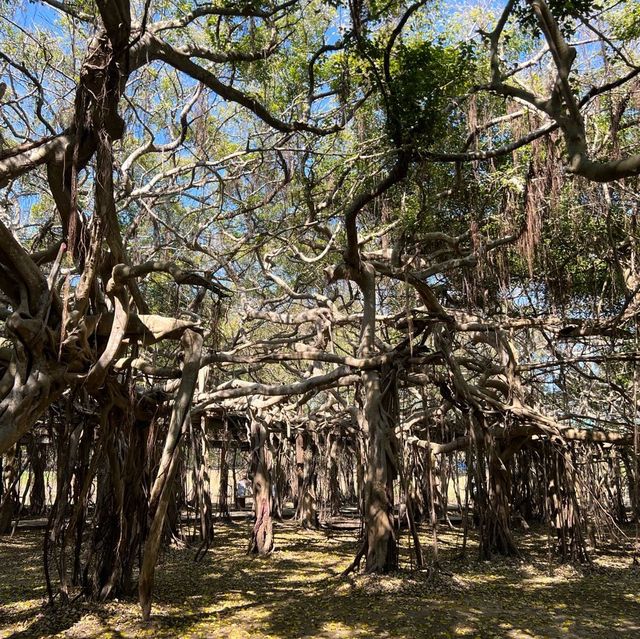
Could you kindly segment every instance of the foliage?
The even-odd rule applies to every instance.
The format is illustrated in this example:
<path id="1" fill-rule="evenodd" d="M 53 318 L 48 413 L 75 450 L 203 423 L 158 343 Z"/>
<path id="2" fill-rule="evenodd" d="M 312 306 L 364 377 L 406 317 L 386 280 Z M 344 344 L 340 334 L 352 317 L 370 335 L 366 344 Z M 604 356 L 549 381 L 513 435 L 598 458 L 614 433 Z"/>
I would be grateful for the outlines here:
<path id="1" fill-rule="evenodd" d="M 391 69 L 392 77 L 390 88 L 393 117 L 409 141 L 415 142 L 418 147 L 427 147 L 445 134 L 446 129 L 453 124 L 450 109 L 451 102 L 468 90 L 474 76 L 476 52 L 470 43 L 461 43 L 454 45 L 448 45 L 441 41 L 432 42 L 415 40 L 398 44 Z"/>
<path id="2" fill-rule="evenodd" d="M 566 37 L 576 32 L 580 19 L 588 19 L 603 9 L 602 4 L 596 0 L 548 0 L 549 9 L 557 20 Z M 521 27 L 535 35 L 540 35 L 540 28 L 533 9 L 529 0 L 519 0 L 515 7 L 514 12 Z"/>

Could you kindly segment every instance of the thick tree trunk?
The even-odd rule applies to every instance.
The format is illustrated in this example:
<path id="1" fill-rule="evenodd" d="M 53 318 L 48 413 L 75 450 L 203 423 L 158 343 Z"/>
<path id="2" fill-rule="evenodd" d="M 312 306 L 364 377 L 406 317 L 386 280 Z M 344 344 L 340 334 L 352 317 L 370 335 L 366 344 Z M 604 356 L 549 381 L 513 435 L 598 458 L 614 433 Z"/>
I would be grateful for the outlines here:
<path id="1" fill-rule="evenodd" d="M 150 460 L 146 457 L 153 452 L 148 449 L 149 423 L 134 421 L 131 414 L 120 407 L 111 405 L 104 407 L 98 443 L 102 456 L 95 453 L 85 479 L 90 484 L 97 469 L 97 493 L 90 547 L 86 557 L 83 573 L 84 592 L 91 598 L 100 599 L 130 595 L 134 589 L 133 572 L 136 566 L 143 534 L 146 526 L 147 507 L 148 467 Z M 79 523 L 84 519 L 83 509 L 78 513 Z M 87 498 L 86 493 L 78 502 L 85 503 Z"/>
<path id="2" fill-rule="evenodd" d="M 196 560 L 202 559 L 212 542 L 214 533 L 213 524 L 213 511 L 210 490 L 210 481 L 207 467 L 208 453 L 208 448 L 206 434 L 202 425 L 202 417 L 198 417 L 196 424 L 191 421 L 191 441 L 194 460 L 193 477 L 198 516 L 200 525 L 200 538 L 201 544 L 196 554 Z"/>
<path id="3" fill-rule="evenodd" d="M 374 369 L 363 372 L 362 380 L 363 405 L 361 413 L 362 430 L 365 436 L 367 453 L 364 483 L 364 507 L 366 558 L 366 572 L 385 573 L 396 569 L 398 564 L 397 547 L 393 523 L 393 481 L 395 477 L 395 460 L 391 458 L 389 453 L 394 450 L 393 441 L 395 424 L 389 422 L 395 411 L 389 411 L 389 401 L 384 407 L 380 371 Z M 373 353 L 375 346 L 375 314 L 376 310 L 375 287 L 375 271 L 369 264 L 363 263 L 357 281 L 363 294 L 363 314 L 359 355 L 365 358 Z M 390 393 L 395 384 L 388 383 L 389 379 L 385 378 L 386 392 Z"/>
<path id="4" fill-rule="evenodd" d="M 18 493 L 17 489 L 19 466 L 18 445 L 13 445 L 4 456 L 2 467 L 2 475 L 0 479 L 2 482 L 2 494 L 0 500 L 0 534 L 7 534 L 11 529 L 11 523 L 18 506 Z"/>
<path id="5" fill-rule="evenodd" d="M 248 553 L 253 554 L 268 554 L 274 549 L 273 524 L 271 514 L 271 483 L 272 455 L 269 449 L 267 439 L 268 435 L 265 425 L 252 414 L 251 421 L 252 458 L 251 469 L 253 480 L 253 494 L 255 521 Z"/>
<path id="6" fill-rule="evenodd" d="M 364 490 L 366 550 L 366 572 L 384 573 L 397 569 L 397 547 L 393 523 L 393 483 L 394 473 L 387 452 L 390 446 L 389 435 L 389 426 L 381 411 L 380 377 L 377 371 L 365 372 L 363 417 L 368 429 L 368 451 Z"/>
<path id="7" fill-rule="evenodd" d="M 85 591 L 91 598 L 104 600 L 112 596 L 128 594 L 125 580 L 121 579 L 122 572 L 127 570 L 125 558 L 118 555 L 119 551 L 128 539 L 127 529 L 128 523 L 124 514 L 124 506 L 125 488 L 123 470 L 125 460 L 121 458 L 119 452 L 122 448 L 116 443 L 122 436 L 119 431 L 121 414 L 115 410 L 110 410 L 111 415 L 107 418 L 110 422 L 108 439 L 113 441 L 105 441 L 105 461 L 100 465 L 97 476 L 97 492 L 92 543 L 89 554 L 90 561 L 85 568 Z"/>
<path id="8" fill-rule="evenodd" d="M 475 475 L 477 494 L 473 497 L 478 517 L 480 539 L 479 548 L 480 559 L 490 559 L 495 553 L 507 556 L 513 556 L 519 554 L 511 531 L 510 476 L 508 465 L 512 451 L 500 450 L 494 439 L 484 425 L 484 415 L 476 412 L 472 419 L 472 428 L 478 449 L 477 463 L 478 467 Z M 486 474 L 484 471 L 486 462 Z"/>
<path id="9" fill-rule="evenodd" d="M 489 473 L 488 482 L 488 510 L 484 518 L 484 526 L 481 531 L 480 554 L 481 558 L 488 559 L 495 553 L 506 556 L 517 555 L 517 549 L 513 537 L 511 529 L 510 480 L 507 464 L 492 444 L 489 450 L 488 469 Z"/>
<path id="10" fill-rule="evenodd" d="M 316 506 L 317 484 L 317 447 L 311 436 L 307 433 L 300 433 L 296 439 L 296 459 L 298 483 L 298 498 L 296 516 L 304 528 L 318 528 L 319 524 Z"/>
<path id="11" fill-rule="evenodd" d="M 64 389 L 69 387 L 61 382 L 62 367 L 56 364 L 48 365 L 42 365 L 38 364 L 39 368 L 31 368 L 28 375 L 17 374 L 10 382 L 12 386 L 0 402 L 0 454 L 4 453 L 19 440 L 22 435 L 29 431 L 50 405 L 59 398 Z"/>
<path id="12" fill-rule="evenodd" d="M 575 493 L 575 481 L 567 467 L 568 452 L 551 450 L 551 474 L 549 485 L 550 512 L 552 525 L 556 532 L 557 540 L 556 552 L 562 561 L 568 561 L 589 562 L 589 557 L 580 522 L 580 516 L 577 499 Z"/>

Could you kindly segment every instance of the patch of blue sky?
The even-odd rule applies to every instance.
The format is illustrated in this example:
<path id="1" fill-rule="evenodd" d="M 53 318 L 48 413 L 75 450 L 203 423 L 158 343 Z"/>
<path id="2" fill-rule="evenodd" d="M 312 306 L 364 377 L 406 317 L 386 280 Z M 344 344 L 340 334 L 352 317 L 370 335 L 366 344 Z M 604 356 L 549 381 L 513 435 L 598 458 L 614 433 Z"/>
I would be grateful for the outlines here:
<path id="1" fill-rule="evenodd" d="M 26 225 L 32 223 L 31 215 L 31 211 L 34 206 L 40 202 L 40 197 L 38 194 L 27 192 L 28 193 L 18 194 L 16 198 L 17 200 L 19 211 L 19 225 Z"/>
<path id="2" fill-rule="evenodd" d="M 60 12 L 49 5 L 39 2 L 34 2 L 30 0 L 23 0 L 20 2 L 12 2 L 11 5 L 14 9 L 14 13 L 11 17 L 15 23 L 27 29 L 34 29 L 40 27 L 49 30 L 55 29 L 59 21 L 60 16 Z"/>

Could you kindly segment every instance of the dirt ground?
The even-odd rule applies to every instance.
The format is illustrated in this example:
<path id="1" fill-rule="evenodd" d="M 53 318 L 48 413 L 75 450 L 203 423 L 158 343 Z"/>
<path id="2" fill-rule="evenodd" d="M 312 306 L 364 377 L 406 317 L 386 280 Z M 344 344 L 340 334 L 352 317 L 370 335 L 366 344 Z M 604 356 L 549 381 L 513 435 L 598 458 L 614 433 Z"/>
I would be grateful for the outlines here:
<path id="1" fill-rule="evenodd" d="M 523 554 L 519 560 L 476 561 L 475 543 L 471 540 L 465 560 L 460 558 L 461 535 L 458 531 L 440 530 L 440 573 L 410 571 L 406 534 L 402 538 L 403 569 L 396 575 L 382 577 L 352 576 L 340 579 L 340 574 L 349 564 L 357 548 L 355 528 L 315 532 L 300 531 L 291 523 L 276 524 L 277 548 L 268 558 L 249 557 L 245 553 L 250 522 L 242 520 L 232 524 L 217 526 L 215 544 L 201 564 L 193 563 L 194 548 L 171 548 L 165 553 L 158 568 L 152 621 L 142 624 L 135 598 L 98 604 L 78 600 L 73 605 L 51 609 L 43 606 L 45 591 L 41 562 L 42 531 L 19 530 L 16 536 L 0 538 L 0 638 L 55 637 L 95 638 L 174 637 L 282 638 L 331 638 L 502 637 L 511 639 L 538 638 L 640 638 L 640 569 L 632 565 L 630 554 L 611 548 L 599 550 L 592 567 L 580 568 L 549 562 L 547 535 L 529 532 L 518 539 Z"/>

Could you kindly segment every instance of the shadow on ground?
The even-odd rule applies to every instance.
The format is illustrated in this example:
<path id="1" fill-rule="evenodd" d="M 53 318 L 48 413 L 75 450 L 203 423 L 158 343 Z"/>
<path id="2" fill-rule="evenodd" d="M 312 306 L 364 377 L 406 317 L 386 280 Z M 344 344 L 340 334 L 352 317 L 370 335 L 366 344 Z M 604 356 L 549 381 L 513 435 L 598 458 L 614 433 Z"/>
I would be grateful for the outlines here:
<path id="1" fill-rule="evenodd" d="M 168 637 L 265 638 L 295 639 L 305 637 L 341 638 L 372 637 L 407 639 L 430 637 L 580 638 L 640 637 L 640 571 L 632 567 L 629 556 L 603 550 L 593 569 L 585 570 L 549 562 L 545 536 L 530 532 L 519 540 L 524 556 L 516 561 L 475 562 L 473 540 L 464 561 L 458 558 L 462 536 L 456 531 L 441 531 L 441 573 L 409 571 L 407 539 L 403 538 L 404 571 L 381 578 L 362 576 L 339 578 L 356 551 L 355 529 L 349 528 L 320 532 L 299 531 L 292 523 L 276 524 L 277 550 L 270 558 L 256 558 L 245 555 L 249 522 L 218 526 L 215 545 L 201 564 L 193 563 L 194 550 L 170 548 L 158 569 L 153 618 L 147 625 L 140 622 L 136 601 L 115 601 L 100 605 L 84 602 L 52 610 L 43 607 L 44 590 L 40 564 L 41 532 L 25 531 L 10 539 L 0 539 L 0 637 L 15 639 L 54 636 L 92 638 Z"/>

